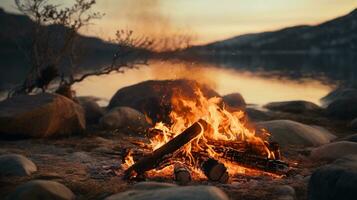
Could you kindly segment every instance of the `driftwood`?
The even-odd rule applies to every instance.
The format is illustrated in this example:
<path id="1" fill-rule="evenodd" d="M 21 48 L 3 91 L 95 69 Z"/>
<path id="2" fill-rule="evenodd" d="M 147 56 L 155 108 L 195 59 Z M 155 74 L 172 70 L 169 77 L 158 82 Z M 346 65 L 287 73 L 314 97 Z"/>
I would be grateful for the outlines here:
<path id="1" fill-rule="evenodd" d="M 174 180 L 180 185 L 187 185 L 192 180 L 190 171 L 188 167 L 181 163 L 175 163 L 174 168 Z"/>
<path id="2" fill-rule="evenodd" d="M 195 123 L 179 135 L 174 138 L 150 154 L 145 157 L 141 159 L 126 170 L 124 175 L 124 179 L 130 179 L 135 176 L 143 174 L 147 171 L 153 169 L 157 167 L 164 161 L 172 156 L 172 154 L 181 148 L 199 135 L 203 130 L 207 123 L 203 120 L 199 120 L 199 121 Z"/>

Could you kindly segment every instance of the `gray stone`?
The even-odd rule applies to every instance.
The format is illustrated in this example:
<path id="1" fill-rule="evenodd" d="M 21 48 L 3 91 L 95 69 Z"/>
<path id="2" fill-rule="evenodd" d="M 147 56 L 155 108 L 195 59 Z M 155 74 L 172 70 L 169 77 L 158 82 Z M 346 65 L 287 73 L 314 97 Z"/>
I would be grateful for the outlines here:
<path id="1" fill-rule="evenodd" d="M 95 98 L 93 97 L 78 97 L 78 100 L 83 109 L 84 109 L 85 117 L 87 124 L 96 124 L 98 123 L 100 118 L 104 115 L 104 109 L 100 107 Z"/>
<path id="2" fill-rule="evenodd" d="M 245 108 L 246 104 L 246 103 L 243 97 L 240 93 L 233 93 L 231 94 L 230 94 L 223 96 L 223 100 L 226 104 L 227 105 L 230 107 L 235 108 Z"/>
<path id="3" fill-rule="evenodd" d="M 349 127 L 353 130 L 357 130 L 357 118 L 356 118 L 349 123 Z"/>
<path id="4" fill-rule="evenodd" d="M 144 130 L 149 127 L 149 125 L 144 114 L 132 108 L 128 107 L 117 107 L 111 110 L 100 119 L 100 124 L 102 128 L 114 130 L 115 129 L 124 129 L 135 130 L 135 131 L 139 130 Z"/>
<path id="5" fill-rule="evenodd" d="M 327 130 L 321 127 L 313 126 L 306 125 L 301 123 L 289 120 L 273 120 L 271 121 L 260 122 L 256 124 L 258 128 L 263 128 L 267 129 L 270 134 L 271 132 L 271 140 L 278 142 L 280 146 L 298 145 L 299 146 L 317 146 L 328 143 L 332 140 L 337 138 Z"/>
<path id="6" fill-rule="evenodd" d="M 314 112 L 318 112 L 322 110 L 319 106 L 311 102 L 305 101 L 286 101 L 284 102 L 274 102 L 266 104 L 264 107 L 270 110 L 275 111 L 279 111 L 293 113 L 301 113 Z"/>
<path id="7" fill-rule="evenodd" d="M 309 182 L 308 189 L 308 200 L 347 200 L 356 199 L 357 193 L 357 155 L 351 155 L 339 159 L 332 163 L 324 166 L 315 171 L 312 175 Z"/>
<path id="8" fill-rule="evenodd" d="M 343 141 L 338 141 L 340 142 L 335 142 L 323 145 L 312 150 L 311 154 L 311 158 L 313 159 L 324 160 L 332 161 L 336 159 L 340 158 L 344 156 L 353 154 L 357 154 L 357 143 L 353 142 Z"/>
<path id="9" fill-rule="evenodd" d="M 327 115 L 333 118 L 339 119 L 350 120 L 356 118 L 357 118 L 357 98 L 341 98 L 343 99 L 338 99 L 332 102 L 327 106 L 326 111 Z"/>
<path id="10" fill-rule="evenodd" d="M 85 129 L 85 123 L 84 112 L 80 105 L 63 96 L 54 94 L 43 93 L 36 95 L 22 95 L 0 102 L 0 135 L 13 136 L 44 137 L 63 135 L 67 135 L 80 132 Z"/>
<path id="11" fill-rule="evenodd" d="M 163 189 L 168 188 L 175 187 L 178 185 L 169 183 L 155 182 L 148 181 L 146 182 L 140 182 L 136 184 L 132 187 L 132 189 L 137 190 L 148 190 Z"/>
<path id="12" fill-rule="evenodd" d="M 164 189 L 152 190 L 134 190 L 116 194 L 105 199 L 108 200 L 123 200 L 121 199 L 130 200 L 189 200 L 228 200 L 228 198 L 224 192 L 218 188 L 213 186 L 186 186 L 184 187 L 173 187 Z"/>
<path id="13" fill-rule="evenodd" d="M 322 105 L 328 106 L 330 103 L 339 99 L 357 99 L 357 89 L 351 88 L 337 88 L 337 89 L 331 92 L 324 97 L 319 100 L 324 104 Z"/>
<path id="14" fill-rule="evenodd" d="M 356 142 L 357 144 L 357 134 L 352 134 L 354 135 L 350 135 L 342 138 L 339 140 L 343 141 Z"/>
<path id="15" fill-rule="evenodd" d="M 197 98 L 196 89 L 199 88 L 202 92 L 205 97 L 219 97 L 219 94 L 209 87 L 192 80 L 178 79 L 180 80 L 155 80 L 147 81 L 123 88 L 117 91 L 110 101 L 108 108 L 110 109 L 121 106 L 127 106 L 135 109 L 141 112 L 146 114 L 151 119 L 155 122 L 160 121 L 170 122 L 167 117 L 171 111 L 172 107 L 172 102 L 171 102 L 173 95 L 178 94 L 195 99 Z"/>
<path id="16" fill-rule="evenodd" d="M 37 168 L 35 164 L 30 160 L 24 156 L 16 154 L 7 154 L 5 155 L 1 155 L 0 158 L 0 176 L 27 176 L 32 174 L 32 173 L 37 171 Z"/>
<path id="17" fill-rule="evenodd" d="M 249 108 L 249 107 L 245 109 L 245 111 L 249 119 L 249 120 L 254 121 L 264 121 L 272 119 L 272 116 L 268 113 L 264 111 L 257 109 L 253 108 Z"/>
<path id="18" fill-rule="evenodd" d="M 59 182 L 40 180 L 34 180 L 21 185 L 16 188 L 14 192 L 10 194 L 7 198 L 7 200 L 17 200 L 21 199 L 32 200 L 71 200 L 75 199 L 75 195 L 72 192 L 72 191 L 62 184 L 58 183 Z"/>
<path id="19" fill-rule="evenodd" d="M 283 195 L 293 196 L 294 198 L 295 194 L 295 189 L 288 185 L 280 185 L 282 186 L 278 186 L 275 190 L 276 194 Z"/>

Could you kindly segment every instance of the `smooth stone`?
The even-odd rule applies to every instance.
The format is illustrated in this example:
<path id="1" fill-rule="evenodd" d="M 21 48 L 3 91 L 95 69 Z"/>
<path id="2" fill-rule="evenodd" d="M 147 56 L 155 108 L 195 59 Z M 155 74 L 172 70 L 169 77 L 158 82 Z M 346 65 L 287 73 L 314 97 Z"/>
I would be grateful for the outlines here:
<path id="1" fill-rule="evenodd" d="M 42 93 L 37 95 L 19 95 L 1 102 L 0 103 L 0 135 L 11 136 L 23 136 L 41 138 L 53 136 L 57 136 L 70 135 L 70 134 L 82 132 L 86 128 L 84 113 L 82 107 L 73 101 L 61 95 L 45 93 Z"/>
<path id="2" fill-rule="evenodd" d="M 264 121 L 272 119 L 272 116 L 268 113 L 264 111 L 257 109 L 253 108 L 249 108 L 249 107 L 245 109 L 245 113 L 246 113 L 249 119 L 249 120 L 256 121 Z"/>
<path id="3" fill-rule="evenodd" d="M 17 187 L 14 192 L 10 194 L 7 198 L 7 200 L 18 200 L 22 199 L 31 200 L 74 200 L 75 196 L 72 192 L 72 191 L 62 184 L 59 183 L 54 181 L 40 180 L 34 180 L 23 184 Z"/>
<path id="4" fill-rule="evenodd" d="M 98 123 L 100 118 L 104 115 L 104 109 L 100 107 L 95 98 L 93 97 L 78 97 L 78 100 L 83 109 L 84 109 L 85 117 L 87 124 L 96 124 Z"/>
<path id="5" fill-rule="evenodd" d="M 109 102 L 108 108 L 111 109 L 121 106 L 125 106 L 133 108 L 147 115 L 154 122 L 162 121 L 166 122 L 170 122 L 170 119 L 166 116 L 168 116 L 172 109 L 172 96 L 177 95 L 184 96 L 193 99 L 198 99 L 197 88 L 202 92 L 203 96 L 208 98 L 215 97 L 220 97 L 220 95 L 207 85 L 201 84 L 196 81 L 183 79 L 176 80 L 154 80 L 146 81 L 133 85 L 119 89 Z"/>
<path id="6" fill-rule="evenodd" d="M 228 200 L 227 195 L 220 189 L 216 187 L 212 186 L 186 186 L 184 187 L 173 187 L 164 189 L 150 190 L 134 190 L 116 194 L 105 199 L 108 200 L 123 200 L 121 199 L 130 200 L 189 200 Z"/>
<path id="7" fill-rule="evenodd" d="M 116 107 L 111 110 L 100 119 L 100 124 L 102 128 L 111 130 L 120 129 L 124 129 L 135 130 L 135 131 L 139 130 L 144 130 L 150 126 L 146 119 L 145 115 L 138 111 L 132 108 L 128 107 Z"/>
<path id="8" fill-rule="evenodd" d="M 269 103 L 264 106 L 266 108 L 273 111 L 277 111 L 293 113 L 298 113 L 315 112 L 323 110 L 317 105 L 311 102 L 299 100 L 300 101 L 293 101 L 275 102 Z"/>
<path id="9" fill-rule="evenodd" d="M 336 137 L 327 130 L 321 127 L 315 126 L 311 126 L 297 122 L 289 120 L 271 120 L 273 121 L 258 122 L 257 125 L 258 128 L 263 128 L 267 129 L 270 134 L 271 132 L 271 140 L 279 143 L 280 146 L 296 145 L 305 146 L 319 146 L 323 144 L 329 143 L 331 141 L 336 138 Z"/>
<path id="10" fill-rule="evenodd" d="M 315 171 L 312 175 L 309 182 L 308 189 L 308 200 L 347 200 L 356 199 L 357 195 L 357 155 L 351 155 L 339 159 L 332 163 L 328 165 L 323 166 Z"/>
<path id="11" fill-rule="evenodd" d="M 338 140 L 342 141 L 346 141 L 353 142 L 357 143 L 357 134 L 352 134 L 354 135 L 351 135 L 344 137 Z"/>
<path id="12" fill-rule="evenodd" d="M 16 154 L 7 154 L 5 155 L 1 155 L 0 158 L 0 176 L 27 176 L 37 171 L 37 168 L 35 164 L 30 160 L 24 156 Z"/>
<path id="13" fill-rule="evenodd" d="M 293 198 L 296 194 L 295 193 L 295 189 L 292 187 L 288 185 L 284 185 L 276 187 L 275 191 L 276 193 L 277 194 L 285 196 L 285 195 L 288 196 L 293 196 Z"/>
<path id="14" fill-rule="evenodd" d="M 357 130 L 357 118 L 356 118 L 349 123 L 349 127 L 353 130 Z"/>
<path id="15" fill-rule="evenodd" d="M 245 108 L 246 104 L 246 103 L 243 97 L 240 93 L 231 93 L 233 94 L 229 94 L 222 97 L 225 104 L 226 103 L 229 107 L 236 108 Z"/>
<path id="16" fill-rule="evenodd" d="M 323 160 L 332 161 L 347 155 L 356 154 L 357 154 L 357 143 L 353 142 L 343 141 L 339 141 L 337 142 L 329 143 L 316 148 L 311 151 L 311 157 L 312 159 Z"/>
<path id="17" fill-rule="evenodd" d="M 347 120 L 351 120 L 355 118 L 357 118 L 357 98 L 351 99 L 350 98 L 346 99 L 342 98 L 343 99 L 338 99 L 332 102 L 327 106 L 326 111 L 327 115 L 330 117 L 337 119 Z"/>
<path id="18" fill-rule="evenodd" d="M 357 99 L 357 89 L 351 88 L 338 88 L 332 91 L 320 100 L 323 104 L 324 106 L 328 106 L 330 103 L 339 99 Z"/>
<path id="19" fill-rule="evenodd" d="M 137 190 L 148 190 L 163 189 L 168 188 L 175 187 L 178 185 L 169 183 L 155 182 L 147 181 L 145 182 L 140 182 L 134 185 L 133 185 L 132 189 Z"/>

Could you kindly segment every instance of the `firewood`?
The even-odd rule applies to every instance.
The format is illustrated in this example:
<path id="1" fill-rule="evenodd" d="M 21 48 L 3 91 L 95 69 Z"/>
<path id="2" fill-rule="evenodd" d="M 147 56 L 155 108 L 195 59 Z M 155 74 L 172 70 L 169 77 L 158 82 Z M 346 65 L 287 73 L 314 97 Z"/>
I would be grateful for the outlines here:
<path id="1" fill-rule="evenodd" d="M 225 165 L 215 159 L 209 158 L 209 159 L 203 162 L 201 166 L 202 170 L 209 180 L 218 182 L 223 183 L 227 183 L 228 181 L 229 177 L 226 166 Z"/>
<path id="2" fill-rule="evenodd" d="M 178 163 L 177 162 L 174 166 L 174 180 L 180 185 L 187 185 L 191 180 L 191 174 L 188 167 L 187 168 L 184 164 Z"/>
<path id="3" fill-rule="evenodd" d="M 153 169 L 159 166 L 161 162 L 168 158 L 175 152 L 181 148 L 199 135 L 203 130 L 207 123 L 203 120 L 199 120 L 199 121 L 195 123 L 180 134 L 150 154 L 145 157 L 141 159 L 126 170 L 124 175 L 124 179 L 130 179 L 134 176 L 142 174 L 149 170 Z"/>

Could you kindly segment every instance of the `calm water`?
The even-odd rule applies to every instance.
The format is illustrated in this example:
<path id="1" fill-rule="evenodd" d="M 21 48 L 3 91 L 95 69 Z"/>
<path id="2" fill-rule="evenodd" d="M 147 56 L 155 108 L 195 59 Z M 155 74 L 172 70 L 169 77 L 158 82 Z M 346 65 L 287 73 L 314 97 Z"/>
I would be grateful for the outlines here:
<path id="1" fill-rule="evenodd" d="M 272 101 L 305 100 L 319 104 L 319 99 L 328 93 L 333 87 L 333 85 L 324 83 L 321 81 L 303 77 L 293 80 L 272 74 L 268 75 L 264 73 L 235 68 L 223 67 L 216 64 L 195 64 L 164 62 L 157 62 L 151 61 L 148 66 L 144 66 L 137 69 L 128 70 L 123 74 L 113 74 L 97 77 L 92 77 L 74 86 L 78 96 L 90 95 L 100 97 L 106 99 L 100 103 L 105 105 L 115 93 L 118 89 L 147 80 L 158 79 L 158 80 L 184 78 L 193 79 L 208 84 L 212 87 L 219 93 L 223 95 L 235 92 L 240 92 L 248 103 L 257 104 L 261 105 Z"/>

